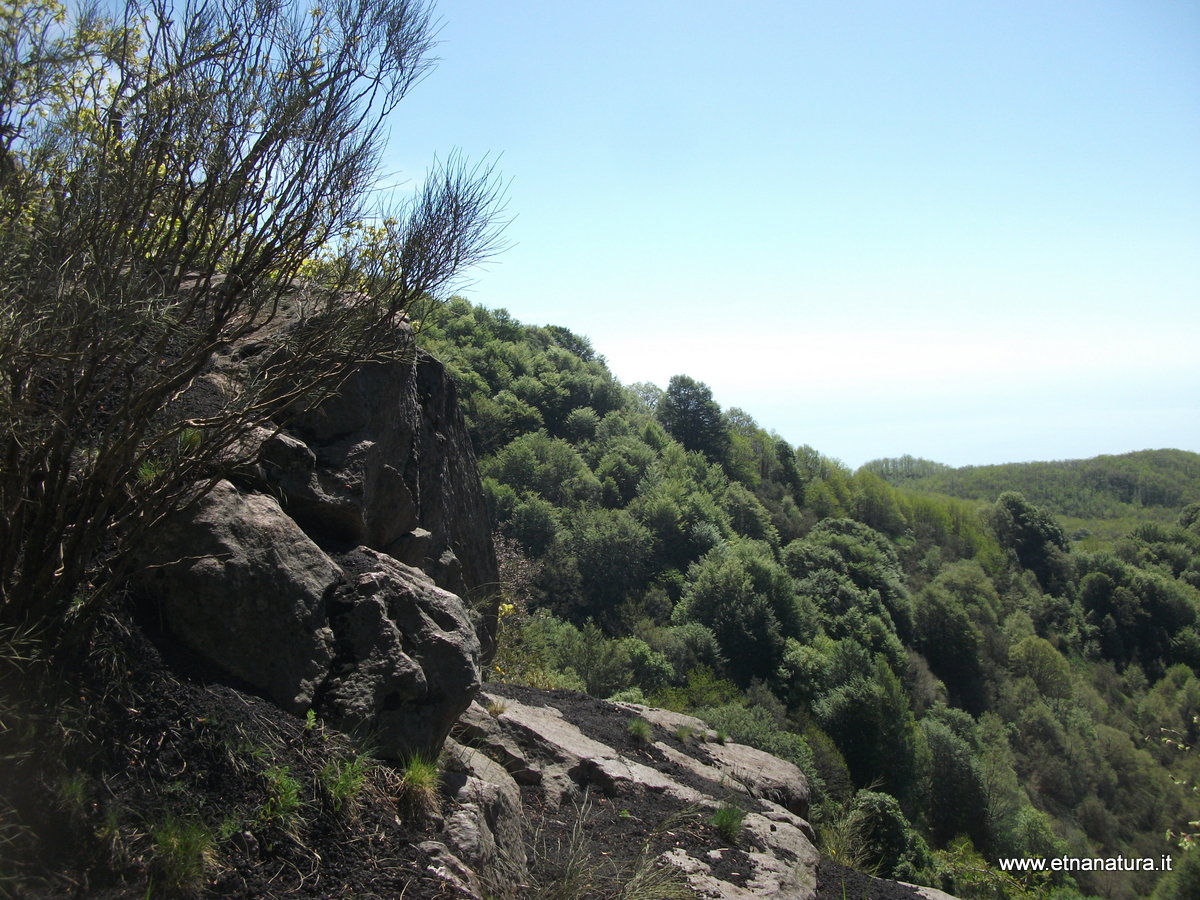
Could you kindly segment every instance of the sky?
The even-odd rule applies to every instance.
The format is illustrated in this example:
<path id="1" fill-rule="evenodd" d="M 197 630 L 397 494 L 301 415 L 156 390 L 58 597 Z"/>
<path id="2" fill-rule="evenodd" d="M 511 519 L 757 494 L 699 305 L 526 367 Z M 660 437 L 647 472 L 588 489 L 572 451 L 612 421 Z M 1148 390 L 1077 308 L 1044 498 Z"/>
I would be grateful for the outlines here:
<path id="1" fill-rule="evenodd" d="M 1076 458 L 1162 447 L 1200 451 L 1200 5 L 1191 0 L 786 0 L 609 2 L 441 0 L 437 67 L 393 114 L 383 183 L 401 197 L 437 157 L 491 158 L 507 184 L 508 250 L 470 275 L 458 293 L 528 324 L 559 324 L 588 337 L 622 382 L 666 384 L 677 373 L 704 381 L 722 406 L 741 408 L 794 445 L 808 444 L 854 468 L 871 459 L 911 454 L 954 465 Z"/>

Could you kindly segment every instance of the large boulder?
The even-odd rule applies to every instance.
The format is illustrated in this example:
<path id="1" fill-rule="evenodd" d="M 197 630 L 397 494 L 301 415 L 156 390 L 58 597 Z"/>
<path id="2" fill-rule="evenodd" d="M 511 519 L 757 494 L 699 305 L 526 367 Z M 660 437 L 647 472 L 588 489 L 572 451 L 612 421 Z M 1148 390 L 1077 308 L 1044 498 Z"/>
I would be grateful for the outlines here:
<path id="1" fill-rule="evenodd" d="M 480 685 L 480 647 L 460 597 L 438 588 L 425 573 L 368 547 L 360 547 L 339 557 L 348 582 L 330 605 L 330 623 L 335 639 L 335 655 L 330 674 L 317 701 L 318 713 L 333 726 L 368 739 L 378 756 L 403 760 L 417 753 L 435 756 L 457 718 L 469 706 Z"/>
<path id="2" fill-rule="evenodd" d="M 364 546 L 331 558 L 285 513 L 274 498 L 221 481 L 189 513 L 165 522 L 145 551 L 141 588 L 155 603 L 155 615 L 169 633 L 205 665 L 296 714 L 314 708 L 335 727 L 364 736 L 379 756 L 401 760 L 418 753 L 435 756 L 455 720 L 468 706 L 480 686 L 480 644 L 461 598 L 437 587 L 426 573 Z"/>
<path id="3" fill-rule="evenodd" d="M 242 491 L 227 481 L 219 482 L 189 515 L 177 517 L 159 529 L 145 555 L 143 586 L 159 601 L 158 610 L 164 626 L 194 654 L 292 712 L 301 713 L 308 709 L 333 660 L 333 636 L 327 621 L 327 604 L 343 580 L 341 569 L 283 512 L 274 497 Z"/>

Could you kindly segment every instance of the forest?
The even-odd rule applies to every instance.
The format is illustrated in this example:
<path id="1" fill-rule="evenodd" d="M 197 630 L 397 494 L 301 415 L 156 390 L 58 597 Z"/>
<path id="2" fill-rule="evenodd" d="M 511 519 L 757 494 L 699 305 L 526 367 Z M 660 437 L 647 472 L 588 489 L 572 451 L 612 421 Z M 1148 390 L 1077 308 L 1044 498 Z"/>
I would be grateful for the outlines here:
<path id="1" fill-rule="evenodd" d="M 722 409 L 704 382 L 679 374 L 666 387 L 620 384 L 587 339 L 559 326 L 527 327 L 508 314 L 455 299 L 421 326 L 419 343 L 446 362 L 459 387 L 497 530 L 503 585 L 501 646 L 488 678 L 652 704 L 698 715 L 724 735 L 795 761 L 814 784 L 814 820 L 824 855 L 883 876 L 937 886 L 962 897 L 1185 897 L 1198 883 L 1194 839 L 1200 758 L 1193 749 L 1200 725 L 1200 454 L 1164 450 L 1075 462 L 955 469 L 912 457 L 875 461 L 855 471 L 805 445 L 795 446 L 739 409 Z M 1179 861 L 1169 878 L 1142 871 L 1008 873 L 998 861 L 1016 857 L 1163 857 Z"/>

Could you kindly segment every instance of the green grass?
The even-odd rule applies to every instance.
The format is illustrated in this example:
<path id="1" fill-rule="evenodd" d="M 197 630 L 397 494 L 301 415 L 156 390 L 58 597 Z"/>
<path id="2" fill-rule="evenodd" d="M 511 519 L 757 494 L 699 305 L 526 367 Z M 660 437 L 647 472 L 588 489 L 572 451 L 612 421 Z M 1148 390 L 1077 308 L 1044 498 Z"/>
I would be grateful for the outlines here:
<path id="1" fill-rule="evenodd" d="M 166 464 L 159 460 L 146 459 L 139 466 L 136 473 L 137 481 L 140 486 L 149 486 L 160 478 L 166 472 Z"/>
<path id="2" fill-rule="evenodd" d="M 323 798 L 328 807 L 336 814 L 352 817 L 357 810 L 359 798 L 366 781 L 367 769 L 366 757 L 355 756 L 348 759 L 331 759 L 319 771 L 318 778 Z"/>
<path id="3" fill-rule="evenodd" d="M 266 797 L 258 811 L 258 819 L 261 824 L 277 828 L 290 834 L 296 831 L 303 803 L 300 782 L 290 775 L 288 766 L 272 766 L 264 771 L 263 775 L 266 791 Z"/>
<path id="4" fill-rule="evenodd" d="M 629 720 L 627 727 L 628 732 L 638 743 L 649 743 L 653 735 L 653 728 L 650 722 L 643 718 L 638 717 Z"/>
<path id="5" fill-rule="evenodd" d="M 58 782 L 56 790 L 58 806 L 74 821 L 81 821 L 86 817 L 88 801 L 88 785 L 86 776 L 78 771 L 63 775 Z"/>
<path id="6" fill-rule="evenodd" d="M 441 802 L 439 791 L 441 774 L 436 761 L 421 755 L 414 755 L 400 769 L 401 779 L 399 789 L 398 804 L 405 813 L 419 820 L 429 818 L 440 812 Z"/>
<path id="7" fill-rule="evenodd" d="M 680 724 L 674 731 L 675 738 L 681 743 L 685 745 L 689 744 L 696 738 L 698 733 L 696 729 L 691 726 L 684 724 Z"/>
<path id="8" fill-rule="evenodd" d="M 202 887 L 208 870 L 215 862 L 213 833 L 201 822 L 168 816 L 150 830 L 150 834 L 153 846 L 151 866 L 155 883 L 171 892 L 188 893 L 197 891 Z"/>
<path id="9" fill-rule="evenodd" d="M 746 812 L 738 807 L 731 804 L 726 803 L 714 812 L 709 821 L 722 837 L 731 842 L 736 841 L 744 822 Z"/>

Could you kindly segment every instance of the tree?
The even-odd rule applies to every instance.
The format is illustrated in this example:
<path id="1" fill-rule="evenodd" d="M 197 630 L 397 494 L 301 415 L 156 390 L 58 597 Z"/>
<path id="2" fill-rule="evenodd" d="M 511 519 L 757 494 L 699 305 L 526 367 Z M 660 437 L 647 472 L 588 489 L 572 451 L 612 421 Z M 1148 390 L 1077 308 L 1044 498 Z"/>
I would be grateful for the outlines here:
<path id="1" fill-rule="evenodd" d="M 1014 552 L 1021 565 L 1034 572 L 1043 589 L 1058 591 L 1064 586 L 1070 576 L 1070 564 L 1065 555 L 1069 548 L 1065 534 L 1059 524 L 1051 516 L 1016 492 L 1008 491 L 1000 495 L 991 513 L 993 527 L 1001 544 Z"/>
<path id="2" fill-rule="evenodd" d="M 712 461 L 723 460 L 730 441 L 730 436 L 718 405 L 713 399 L 710 387 L 685 375 L 676 375 L 671 378 L 666 391 L 657 407 L 656 413 L 659 420 L 670 434 L 674 438 L 687 449 L 701 452 Z"/>
<path id="3" fill-rule="evenodd" d="M 924 655 L 933 671 L 945 682 L 952 697 L 974 713 L 981 713 L 986 703 L 986 691 L 984 675 L 980 660 L 984 639 L 979 629 L 972 623 L 961 602 L 940 584 L 928 585 L 918 596 L 915 604 L 916 616 L 917 646 Z"/>
<path id="4" fill-rule="evenodd" d="M 698 622 L 711 629 L 728 661 L 729 672 L 739 683 L 748 684 L 752 678 L 766 679 L 772 676 L 782 660 L 787 637 L 812 636 L 807 632 L 815 616 L 796 597 L 793 583 L 785 571 L 772 557 L 764 544 L 740 541 L 718 546 L 689 568 L 683 595 L 672 616 L 676 623 Z"/>
<path id="5" fill-rule="evenodd" d="M 977 847 L 986 839 L 987 803 L 987 789 L 982 769 L 969 743 L 955 733 L 944 723 L 928 717 L 919 722 L 930 750 L 930 766 L 935 779 L 929 790 L 928 803 L 929 822 L 934 841 L 941 846 L 960 834 L 966 834 Z"/>
<path id="6" fill-rule="evenodd" d="M 928 767 L 928 748 L 917 726 L 901 684 L 880 654 L 874 661 L 836 678 L 834 686 L 817 700 L 813 710 L 820 725 L 837 744 L 843 755 L 856 785 L 865 786 L 880 780 L 883 789 L 907 803 L 912 800 Z"/>
<path id="7" fill-rule="evenodd" d="M 1065 699 L 1070 697 L 1073 691 L 1070 665 L 1049 641 L 1035 635 L 1023 639 L 1011 647 L 1009 655 L 1010 663 L 1017 674 L 1029 677 L 1043 697 L 1055 699 Z"/>
<path id="8" fill-rule="evenodd" d="M 644 587 L 646 565 L 653 552 L 653 538 L 649 530 L 626 511 L 597 508 L 581 512 L 575 517 L 570 534 L 564 537 L 568 550 L 577 561 L 580 574 L 581 604 L 585 614 L 611 622 L 621 602 L 637 589 Z"/>
<path id="9" fill-rule="evenodd" d="M 446 290 L 461 271 L 498 250 L 499 187 L 489 167 L 470 166 L 456 157 L 437 167 L 411 201 L 384 218 L 368 207 L 388 114 L 431 67 L 432 13 L 422 0 L 337 0 L 301 11 L 289 4 L 231 0 L 131 0 L 110 19 L 86 7 L 71 18 L 57 0 L 4 0 L 0 5 L 0 151 L 6 170 L 0 197 L 0 624 L 63 627 L 69 610 L 82 628 L 133 565 L 135 547 L 163 518 L 193 502 L 233 467 L 254 457 L 253 429 L 280 426 L 289 410 L 331 395 L 351 370 L 366 361 L 409 358 L 412 332 L 406 317 Z M 240 345 L 240 376 L 200 404 L 186 402 L 205 368 Z"/>

